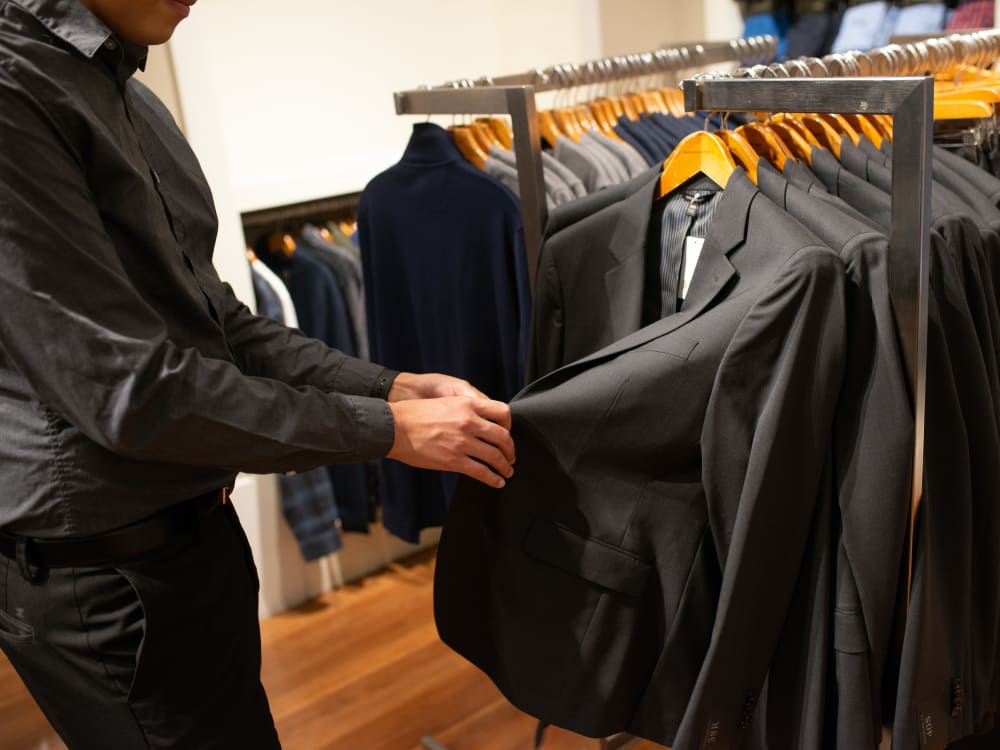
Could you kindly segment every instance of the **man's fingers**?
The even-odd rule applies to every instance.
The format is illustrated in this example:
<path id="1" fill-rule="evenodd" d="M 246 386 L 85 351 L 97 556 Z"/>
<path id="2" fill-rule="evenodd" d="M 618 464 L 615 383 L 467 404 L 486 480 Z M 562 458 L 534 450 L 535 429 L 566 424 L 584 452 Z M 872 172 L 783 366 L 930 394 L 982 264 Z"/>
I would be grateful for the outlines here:
<path id="1" fill-rule="evenodd" d="M 472 398 L 478 400 L 489 400 L 488 396 L 477 389 L 469 383 L 465 381 L 457 380 L 453 387 L 454 395 Z"/>
<path id="2" fill-rule="evenodd" d="M 511 413 L 508 405 L 501 402 L 490 400 L 473 400 L 471 404 L 476 413 L 489 420 L 496 423 L 507 430 L 511 430 Z"/>
<path id="3" fill-rule="evenodd" d="M 506 478 L 512 477 L 514 470 L 510 463 L 505 457 L 502 452 L 491 444 L 478 440 L 474 440 L 468 451 L 469 456 L 481 462 L 486 464 L 496 473 Z"/>
<path id="4" fill-rule="evenodd" d="M 508 430 L 493 422 L 482 420 L 479 425 L 479 430 L 478 435 L 479 439 L 494 446 L 501 452 L 508 463 L 514 463 L 516 457 L 513 440 Z"/>
<path id="5" fill-rule="evenodd" d="M 455 470 L 487 485 L 491 487 L 499 489 L 504 487 L 506 483 L 503 478 L 492 471 L 485 465 L 470 458 L 466 458 L 461 460 Z"/>

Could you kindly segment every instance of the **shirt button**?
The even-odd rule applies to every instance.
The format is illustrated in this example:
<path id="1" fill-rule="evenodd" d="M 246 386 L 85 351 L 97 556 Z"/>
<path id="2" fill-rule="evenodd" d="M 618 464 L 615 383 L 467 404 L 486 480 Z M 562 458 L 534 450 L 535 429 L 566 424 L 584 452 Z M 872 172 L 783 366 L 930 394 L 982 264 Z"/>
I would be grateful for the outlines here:
<path id="1" fill-rule="evenodd" d="M 117 42 L 113 39 L 109 38 L 104 44 L 105 48 L 109 50 L 113 50 L 117 49 Z"/>

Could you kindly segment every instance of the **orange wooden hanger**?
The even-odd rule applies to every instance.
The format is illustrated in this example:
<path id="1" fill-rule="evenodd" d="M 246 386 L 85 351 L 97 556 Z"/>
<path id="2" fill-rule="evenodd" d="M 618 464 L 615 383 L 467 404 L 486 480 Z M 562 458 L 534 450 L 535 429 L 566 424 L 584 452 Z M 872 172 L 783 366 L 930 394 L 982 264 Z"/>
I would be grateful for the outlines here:
<path id="1" fill-rule="evenodd" d="M 772 116 L 772 123 L 783 123 L 798 132 L 805 141 L 812 146 L 821 147 L 821 143 L 805 125 L 803 121 L 797 117 L 783 113 L 779 113 Z"/>
<path id="2" fill-rule="evenodd" d="M 741 132 L 754 151 L 779 169 L 783 169 L 785 164 L 791 153 L 775 132 L 763 123 L 757 122 L 751 122 L 736 131 Z"/>
<path id="3" fill-rule="evenodd" d="M 826 120 L 814 114 L 799 114 L 798 118 L 813 135 L 821 146 L 831 151 L 836 158 L 840 158 L 842 138 L 841 134 L 834 129 Z"/>
<path id="4" fill-rule="evenodd" d="M 502 147 L 507 150 L 511 150 L 513 143 L 513 133 L 510 124 L 505 120 L 495 117 L 489 117 L 485 118 L 478 118 L 476 122 L 480 122 L 489 128 L 496 137 Z"/>
<path id="5" fill-rule="evenodd" d="M 290 258 L 295 252 L 297 246 L 295 241 L 291 234 L 285 233 L 273 233 L 268 238 L 268 251 L 274 253 L 281 253 Z"/>
<path id="6" fill-rule="evenodd" d="M 575 114 L 571 109 L 565 108 L 553 110 L 553 116 L 560 132 L 575 142 L 579 142 L 583 131 L 575 118 Z"/>
<path id="7" fill-rule="evenodd" d="M 706 176 L 721 187 L 725 186 L 737 166 L 729 150 L 719 137 L 706 131 L 697 131 L 683 138 L 668 158 L 664 161 L 658 188 L 658 196 L 665 196 L 699 174 Z"/>
<path id="8" fill-rule="evenodd" d="M 616 119 L 619 119 L 626 116 L 633 120 L 637 119 L 637 115 L 634 116 L 630 115 L 626 109 L 624 101 L 622 97 L 613 96 L 608 98 L 608 100 L 611 106 Z"/>
<path id="9" fill-rule="evenodd" d="M 482 147 L 470 129 L 464 126 L 457 126 L 450 129 L 457 147 L 465 159 L 480 169 L 484 168 L 487 157 L 487 153 L 483 151 Z"/>
<path id="10" fill-rule="evenodd" d="M 744 134 L 736 130 L 723 129 L 715 131 L 715 135 L 719 138 L 729 151 L 732 158 L 745 169 L 752 182 L 757 183 L 757 168 L 760 157 L 758 153 L 750 144 Z"/>
<path id="11" fill-rule="evenodd" d="M 772 130 L 783 142 L 794 157 L 802 160 L 811 165 L 811 159 L 812 153 L 810 144 L 796 128 L 792 127 L 790 123 L 786 121 L 773 121 L 769 124 Z"/>
<path id="12" fill-rule="evenodd" d="M 891 142 L 893 137 L 893 120 L 891 115 L 881 114 L 874 115 L 871 115 L 870 118 L 880 130 L 885 138 Z"/>
<path id="13" fill-rule="evenodd" d="M 562 134 L 551 110 L 543 110 L 538 112 L 539 127 L 542 138 L 549 146 L 554 148 L 559 138 Z"/>
<path id="14" fill-rule="evenodd" d="M 846 137 L 855 145 L 860 144 L 860 133 L 845 119 L 843 115 L 837 114 L 824 113 L 816 115 L 825 121 L 837 132 L 841 134 L 841 136 Z"/>
<path id="15" fill-rule="evenodd" d="M 873 121 L 863 114 L 844 114 L 843 118 L 855 128 L 860 134 L 864 136 L 878 148 L 880 147 L 884 138 L 883 134 Z"/>
<path id="16" fill-rule="evenodd" d="M 496 137 L 491 128 L 480 122 L 472 122 L 467 126 L 483 150 L 488 154 L 492 147 L 496 145 L 500 145 L 499 139 Z"/>

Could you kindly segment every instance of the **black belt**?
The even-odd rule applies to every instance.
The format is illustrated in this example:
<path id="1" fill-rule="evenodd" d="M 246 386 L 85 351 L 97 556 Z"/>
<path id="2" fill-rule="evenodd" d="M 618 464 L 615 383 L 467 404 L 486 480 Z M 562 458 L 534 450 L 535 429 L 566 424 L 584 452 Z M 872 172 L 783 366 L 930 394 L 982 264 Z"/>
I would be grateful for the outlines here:
<path id="1" fill-rule="evenodd" d="M 0 531 L 0 554 L 16 561 L 26 575 L 31 570 L 72 567 L 111 567 L 126 560 L 140 557 L 168 544 L 193 527 L 199 516 L 227 502 L 230 491 L 229 487 L 207 493 L 191 500 L 170 507 L 152 516 L 121 528 L 86 537 L 50 539 L 25 537 Z"/>

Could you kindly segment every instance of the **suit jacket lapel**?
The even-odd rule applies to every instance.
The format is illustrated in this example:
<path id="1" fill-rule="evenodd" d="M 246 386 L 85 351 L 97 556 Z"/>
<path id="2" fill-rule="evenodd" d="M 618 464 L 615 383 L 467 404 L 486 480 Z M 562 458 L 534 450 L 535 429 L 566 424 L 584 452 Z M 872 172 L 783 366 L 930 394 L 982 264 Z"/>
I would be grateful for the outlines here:
<path id="1" fill-rule="evenodd" d="M 557 369 L 526 387 L 522 394 L 566 380 L 579 372 L 674 331 L 696 318 L 711 304 L 737 273 L 727 255 L 745 240 L 750 206 L 758 191 L 741 168 L 737 168 L 729 181 L 711 224 L 682 310 L 645 327 L 588 356 Z M 652 210 L 652 192 L 645 210 L 648 215 Z"/>
<path id="2" fill-rule="evenodd" d="M 642 294 L 645 265 L 645 248 L 654 197 L 654 190 L 659 178 L 659 172 L 649 180 L 639 183 L 633 188 L 622 202 L 618 221 L 611 240 L 610 251 L 619 264 L 605 273 L 605 284 L 609 317 L 614 338 L 619 339 L 639 329 L 641 324 Z"/>

